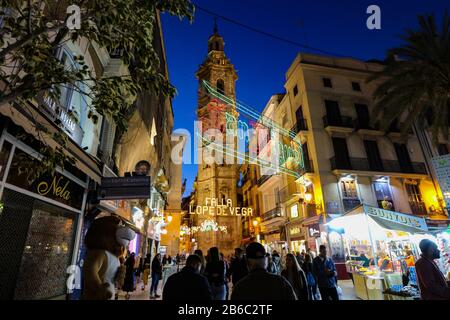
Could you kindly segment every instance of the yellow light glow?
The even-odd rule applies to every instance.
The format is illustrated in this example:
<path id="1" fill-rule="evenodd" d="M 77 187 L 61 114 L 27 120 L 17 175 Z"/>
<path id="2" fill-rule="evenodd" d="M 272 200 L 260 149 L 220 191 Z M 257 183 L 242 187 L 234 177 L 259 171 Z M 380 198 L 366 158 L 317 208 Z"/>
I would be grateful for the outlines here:
<path id="1" fill-rule="evenodd" d="M 173 220 L 173 217 L 170 213 L 167 217 L 167 219 L 169 223 Z"/>
<path id="2" fill-rule="evenodd" d="M 305 200 L 306 202 L 310 202 L 312 199 L 312 194 L 310 193 L 305 193 L 304 197 L 305 195 Z"/>
<path id="3" fill-rule="evenodd" d="M 253 220 L 253 225 L 255 228 L 258 224 L 258 221 L 257 220 Z"/>

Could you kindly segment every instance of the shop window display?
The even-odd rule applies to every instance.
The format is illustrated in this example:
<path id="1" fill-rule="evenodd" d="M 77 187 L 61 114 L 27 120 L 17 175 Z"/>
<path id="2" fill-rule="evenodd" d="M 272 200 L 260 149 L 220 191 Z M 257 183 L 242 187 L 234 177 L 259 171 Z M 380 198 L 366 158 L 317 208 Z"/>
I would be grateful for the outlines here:
<path id="1" fill-rule="evenodd" d="M 36 200 L 33 207 L 32 215 L 23 254 L 15 292 L 15 299 L 39 299 L 50 298 L 60 296 L 66 294 L 66 283 L 67 277 L 66 270 L 71 262 L 76 222 L 74 217 L 75 215 L 53 206 Z"/>
<path id="2" fill-rule="evenodd" d="M 440 267 L 447 279 L 450 279 L 450 229 L 446 231 L 448 232 L 444 232 L 437 235 L 437 244 L 439 249 L 441 253 L 441 257 L 439 261 Z"/>

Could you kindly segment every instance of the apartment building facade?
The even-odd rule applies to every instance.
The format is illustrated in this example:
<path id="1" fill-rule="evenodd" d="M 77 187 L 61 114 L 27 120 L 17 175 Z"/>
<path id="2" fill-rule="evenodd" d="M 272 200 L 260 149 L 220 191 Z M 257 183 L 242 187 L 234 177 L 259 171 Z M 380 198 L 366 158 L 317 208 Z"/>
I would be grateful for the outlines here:
<path id="1" fill-rule="evenodd" d="M 445 217 L 440 201 L 440 191 L 432 179 L 422 143 L 415 131 L 411 131 L 405 141 L 400 135 L 398 124 L 402 119 L 396 120 L 387 131 L 381 131 L 379 124 L 374 123 L 370 117 L 373 104 L 372 95 L 378 83 L 367 83 L 367 79 L 372 73 L 382 70 L 383 65 L 379 63 L 358 61 L 353 59 L 326 57 L 299 53 L 287 72 L 285 87 L 288 98 L 285 127 L 292 125 L 291 130 L 302 145 L 304 160 L 307 173 L 296 181 L 299 193 L 298 204 L 303 210 L 294 210 L 285 217 L 292 223 L 300 218 L 303 229 L 300 236 L 305 244 L 300 248 L 311 247 L 316 249 L 318 245 L 328 240 L 321 236 L 322 225 L 330 218 L 347 212 L 362 204 L 383 208 L 383 203 L 394 211 L 428 217 Z M 288 241 L 290 250 L 298 250 L 299 246 L 292 241 Z M 292 226 L 292 232 L 287 228 L 287 235 L 298 232 L 297 226 Z"/>

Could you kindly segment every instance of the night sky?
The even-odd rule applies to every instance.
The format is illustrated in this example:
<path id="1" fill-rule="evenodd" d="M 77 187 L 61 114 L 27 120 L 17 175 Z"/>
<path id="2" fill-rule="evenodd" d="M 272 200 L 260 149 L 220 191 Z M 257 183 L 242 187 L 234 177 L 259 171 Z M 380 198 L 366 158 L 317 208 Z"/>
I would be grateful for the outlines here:
<path id="1" fill-rule="evenodd" d="M 225 17 L 280 37 L 341 56 L 353 57 L 364 60 L 373 59 L 384 59 L 387 49 L 399 45 L 402 41 L 400 37 L 405 29 L 417 27 L 417 14 L 434 13 L 440 21 L 444 11 L 450 7 L 448 0 L 411 0 L 407 1 L 315 0 L 195 0 L 194 4 Z M 239 78 L 236 84 L 237 99 L 261 111 L 272 94 L 284 92 L 285 73 L 298 52 L 321 53 L 274 39 L 265 35 L 259 34 L 218 18 L 219 32 L 225 40 L 225 52 L 236 68 Z M 162 14 L 162 22 L 170 81 L 177 88 L 178 94 L 173 101 L 175 120 L 174 129 L 184 128 L 193 133 L 193 123 L 196 118 L 197 94 L 197 81 L 194 73 L 207 55 L 207 41 L 213 30 L 214 17 L 198 9 L 191 25 L 186 19 L 182 21 L 167 14 Z M 373 3 L 381 7 L 381 30 L 369 30 L 366 26 L 367 17 L 366 8 Z M 185 196 L 191 191 L 198 166 L 184 164 L 183 169 L 183 178 L 188 178 Z"/>

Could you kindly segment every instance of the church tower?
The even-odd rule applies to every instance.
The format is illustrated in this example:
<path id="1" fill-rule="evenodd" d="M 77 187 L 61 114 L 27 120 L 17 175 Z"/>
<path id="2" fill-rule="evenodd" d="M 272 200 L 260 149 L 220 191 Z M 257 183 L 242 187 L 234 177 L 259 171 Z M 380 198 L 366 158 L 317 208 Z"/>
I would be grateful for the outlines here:
<path id="1" fill-rule="evenodd" d="M 222 139 L 213 138 L 213 144 L 224 150 L 222 161 L 207 162 L 204 158 L 199 162 L 198 169 L 196 192 L 196 201 L 198 206 L 210 206 L 211 197 L 217 199 L 219 203 L 231 203 L 233 207 L 238 207 L 237 188 L 239 177 L 238 165 L 236 156 L 237 142 L 237 137 L 227 139 L 227 119 L 230 115 L 238 120 L 238 114 L 235 107 L 236 102 L 235 83 L 238 78 L 234 67 L 226 56 L 224 50 L 224 41 L 218 32 L 217 24 L 215 21 L 213 34 L 208 39 L 208 55 L 197 71 L 196 76 L 199 82 L 197 117 L 202 124 L 202 131 L 204 132 L 209 129 L 222 133 Z M 241 220 L 240 215 L 196 215 L 196 223 L 199 227 L 204 220 L 214 220 L 218 226 L 226 226 L 227 232 L 219 231 L 196 232 L 195 236 L 197 247 L 205 252 L 211 247 L 216 246 L 225 254 L 231 253 L 234 249 L 240 245 L 241 237 Z M 203 86 L 204 80 L 217 91 L 232 101 L 227 104 L 221 100 L 216 98 L 208 93 Z M 203 141 L 203 149 L 208 145 L 208 141 Z M 222 157 L 216 155 L 216 160 Z"/>

